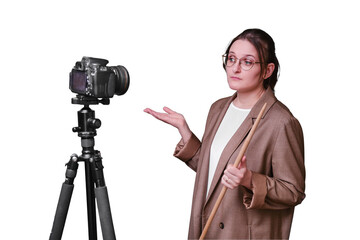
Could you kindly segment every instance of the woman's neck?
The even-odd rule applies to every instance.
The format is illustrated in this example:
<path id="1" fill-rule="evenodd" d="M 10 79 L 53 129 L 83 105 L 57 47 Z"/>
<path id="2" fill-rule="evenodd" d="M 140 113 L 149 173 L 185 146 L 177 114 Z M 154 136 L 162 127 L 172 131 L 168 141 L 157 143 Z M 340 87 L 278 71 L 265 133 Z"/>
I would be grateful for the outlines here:
<path id="1" fill-rule="evenodd" d="M 234 100 L 233 103 L 236 107 L 244 109 L 251 109 L 265 92 L 265 90 L 266 89 L 262 88 L 255 92 L 237 92 L 237 96 Z"/>

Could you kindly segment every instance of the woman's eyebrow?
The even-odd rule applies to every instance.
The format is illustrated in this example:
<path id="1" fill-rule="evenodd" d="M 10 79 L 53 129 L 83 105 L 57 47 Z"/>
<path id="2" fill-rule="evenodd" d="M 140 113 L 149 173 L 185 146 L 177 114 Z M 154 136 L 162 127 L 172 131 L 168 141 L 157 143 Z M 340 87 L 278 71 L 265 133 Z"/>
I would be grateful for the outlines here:
<path id="1" fill-rule="evenodd" d="M 251 57 L 255 58 L 255 56 L 251 54 L 246 54 L 240 58 L 247 57 Z M 236 55 L 235 52 L 231 51 L 230 50 L 229 54 L 233 54 Z"/>

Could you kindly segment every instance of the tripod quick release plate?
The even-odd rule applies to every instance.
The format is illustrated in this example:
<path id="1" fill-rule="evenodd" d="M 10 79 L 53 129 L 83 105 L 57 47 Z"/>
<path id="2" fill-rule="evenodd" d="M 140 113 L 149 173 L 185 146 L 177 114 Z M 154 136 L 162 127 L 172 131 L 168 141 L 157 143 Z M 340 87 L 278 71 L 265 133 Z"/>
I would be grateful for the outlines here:
<path id="1" fill-rule="evenodd" d="M 89 105 L 96 105 L 100 103 L 104 105 L 108 105 L 110 104 L 110 100 L 109 98 L 105 98 L 99 99 L 95 97 L 91 97 L 82 95 L 77 95 L 76 97 L 72 98 L 71 102 L 72 104 Z"/>

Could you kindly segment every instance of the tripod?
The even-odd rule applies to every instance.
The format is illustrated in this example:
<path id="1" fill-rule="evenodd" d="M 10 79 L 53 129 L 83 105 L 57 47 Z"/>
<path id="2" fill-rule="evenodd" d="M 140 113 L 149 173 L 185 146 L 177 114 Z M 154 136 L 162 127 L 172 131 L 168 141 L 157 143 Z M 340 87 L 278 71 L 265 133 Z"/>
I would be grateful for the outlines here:
<path id="1" fill-rule="evenodd" d="M 115 233 L 113 225 L 107 189 L 104 178 L 101 152 L 94 150 L 96 131 L 101 125 L 100 119 L 95 118 L 95 112 L 89 108 L 89 104 L 109 104 L 109 99 L 104 99 L 98 100 L 97 98 L 85 97 L 79 95 L 71 100 L 73 104 L 83 104 L 84 106 L 78 113 L 78 127 L 73 127 L 73 132 L 77 132 L 79 137 L 81 137 L 82 154 L 79 156 L 72 154 L 69 161 L 66 165 L 67 169 L 65 174 L 66 178 L 62 186 L 53 224 L 49 240 L 60 240 L 62 235 L 74 186 L 73 182 L 76 176 L 78 166 L 78 162 L 84 162 L 85 168 L 86 185 L 87 207 L 89 240 L 97 240 L 96 217 L 96 212 L 95 197 L 97 202 L 103 238 L 105 240 L 115 240 Z"/>

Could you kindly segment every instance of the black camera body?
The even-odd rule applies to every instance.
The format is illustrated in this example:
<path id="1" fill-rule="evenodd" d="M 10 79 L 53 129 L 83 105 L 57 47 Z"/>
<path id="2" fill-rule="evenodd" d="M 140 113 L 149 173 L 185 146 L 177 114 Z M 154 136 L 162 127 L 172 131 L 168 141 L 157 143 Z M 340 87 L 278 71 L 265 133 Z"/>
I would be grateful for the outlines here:
<path id="1" fill-rule="evenodd" d="M 121 66 L 105 66 L 108 64 L 108 60 L 104 59 L 88 57 L 83 57 L 82 60 L 77 62 L 70 73 L 69 87 L 72 92 L 88 97 L 101 98 L 112 98 L 114 94 L 118 95 L 122 95 L 126 93 L 129 87 L 130 79 L 129 74 L 125 67 Z"/>

